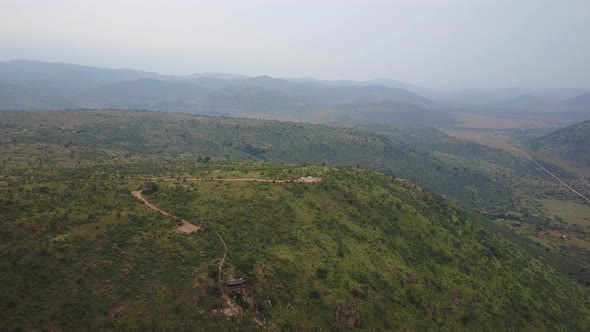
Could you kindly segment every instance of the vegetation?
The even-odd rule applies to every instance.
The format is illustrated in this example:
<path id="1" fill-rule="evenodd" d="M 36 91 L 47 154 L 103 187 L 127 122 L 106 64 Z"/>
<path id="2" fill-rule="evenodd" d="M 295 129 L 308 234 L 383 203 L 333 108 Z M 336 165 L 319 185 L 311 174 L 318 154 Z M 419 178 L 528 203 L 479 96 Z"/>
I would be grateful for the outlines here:
<path id="1" fill-rule="evenodd" d="M 99 159 L 105 149 L 111 153 L 142 154 L 176 156 L 186 153 L 196 153 L 206 156 L 219 156 L 233 159 L 287 163 L 303 163 L 357 166 L 382 171 L 408 179 L 439 193 L 452 197 L 469 206 L 493 210 L 497 207 L 509 205 L 511 189 L 509 184 L 498 180 L 479 170 L 467 167 L 459 167 L 453 162 L 448 162 L 424 149 L 419 149 L 392 136 L 386 136 L 352 128 L 336 128 L 320 125 L 262 120 L 238 119 L 164 113 L 123 111 L 64 111 L 60 112 L 4 112 L 0 114 L 3 141 L 15 144 L 38 142 L 55 144 L 84 153 L 94 153 Z"/>
<path id="2" fill-rule="evenodd" d="M 559 158 L 586 169 L 590 166 L 590 119 L 559 130 L 542 137 L 530 140 L 527 145 L 534 151 L 546 157 Z"/>
<path id="3" fill-rule="evenodd" d="M 365 165 L 390 171 L 405 164 L 415 174 L 441 166 L 442 181 L 451 182 L 442 170 L 457 167 L 459 172 L 484 177 L 523 174 L 523 188 L 541 187 L 548 209 L 562 190 L 556 185 L 553 193 L 533 169 L 521 170 L 518 161 L 493 149 L 455 140 L 427 128 L 415 128 L 402 135 L 390 130 L 377 133 L 282 122 L 200 117 L 188 115 L 114 111 L 39 112 L 1 112 L 0 234 L 2 238 L 0 268 L 0 330 L 128 330 L 254 330 L 342 330 L 356 328 L 368 330 L 587 330 L 590 326 L 590 296 L 584 266 L 558 255 L 549 236 L 539 235 L 536 244 L 466 210 L 447 199 L 397 177 L 356 166 Z M 517 189 L 513 195 L 523 195 L 515 209 L 530 206 L 530 210 L 505 210 L 494 217 L 515 230 L 549 226 L 553 220 Z M 130 194 L 141 187 L 151 203 L 202 228 L 206 231 L 189 235 L 176 232 L 177 221 L 154 211 Z M 323 182 L 314 185 L 291 182 L 225 182 L 217 180 L 236 178 L 295 180 L 303 176 L 323 177 Z M 243 277 L 249 280 L 245 286 L 232 290 L 217 281 Z M 218 235 L 227 243 L 228 254 L 219 276 L 219 264 L 225 250 Z M 580 234 L 585 234 L 585 220 L 576 216 Z M 267 161 L 296 162 L 301 160 L 317 164 L 275 164 Z M 414 170 L 410 162 L 423 162 L 424 170 Z M 563 247 L 583 244 L 560 240 Z M 226 311 L 235 305 L 237 314 Z"/>
<path id="4" fill-rule="evenodd" d="M 317 166 L 285 166 L 255 163 L 234 163 L 185 157 L 169 169 L 166 160 L 141 160 L 142 168 L 123 157 L 117 165 L 59 166 L 35 166 L 25 171 L 9 168 L 1 195 L 3 244 L 0 277 L 4 286 L 0 295 L 3 307 L 0 318 L 2 329 L 175 329 L 256 329 L 255 319 L 271 330 L 346 329 L 356 327 L 367 329 L 552 329 L 583 330 L 589 326 L 587 291 L 530 256 L 525 250 L 503 238 L 483 222 L 449 202 L 404 180 L 371 171 Z M 158 188 L 149 199 L 158 206 L 204 227 L 206 232 L 187 236 L 174 231 L 175 221 L 152 211 L 129 194 L 157 170 L 168 169 L 178 181 L 158 181 Z M 229 320 L 214 310 L 224 308 L 216 269 L 224 250 L 215 234 L 221 234 L 229 248 L 221 278 L 246 277 L 249 285 L 234 291 L 224 290 L 245 313 Z M 185 177 L 217 178 L 254 177 L 274 179 L 294 179 L 311 174 L 325 178 L 321 184 L 185 181 Z"/>
<path id="5" fill-rule="evenodd" d="M 137 169 L 147 170 L 140 160 L 166 160 L 167 166 L 152 170 L 152 175 L 175 175 L 173 168 L 188 155 L 196 154 L 204 164 L 214 156 L 237 160 L 358 166 L 381 171 L 408 179 L 428 189 L 455 199 L 462 204 L 506 225 L 518 233 L 525 235 L 544 250 L 557 251 L 568 256 L 551 259 L 561 266 L 566 262 L 568 267 L 562 269 L 583 283 L 590 283 L 590 262 L 585 258 L 590 256 L 590 224 L 579 225 L 542 202 L 548 199 L 576 202 L 576 198 L 528 160 L 524 160 L 502 151 L 451 137 L 435 129 L 426 127 L 392 127 L 388 125 L 367 124 L 358 128 L 336 128 L 320 125 L 262 120 L 237 119 L 180 114 L 114 110 L 52 112 L 0 112 L 0 136 L 5 154 L 4 165 L 25 168 L 34 165 L 92 165 L 96 163 L 116 165 L 123 159 L 134 162 Z M 554 171 L 578 188 L 586 187 L 575 175 L 554 168 Z M 570 237 L 565 243 L 558 237 L 539 236 L 548 231 L 567 233 Z"/>

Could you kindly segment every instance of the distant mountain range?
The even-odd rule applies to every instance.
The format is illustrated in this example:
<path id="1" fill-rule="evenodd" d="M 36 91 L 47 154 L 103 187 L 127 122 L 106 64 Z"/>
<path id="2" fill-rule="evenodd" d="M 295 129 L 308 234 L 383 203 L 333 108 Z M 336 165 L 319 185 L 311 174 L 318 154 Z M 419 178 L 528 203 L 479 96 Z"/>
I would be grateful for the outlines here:
<path id="1" fill-rule="evenodd" d="M 375 79 L 363 81 L 345 80 L 321 80 L 309 77 L 303 77 L 301 78 L 288 78 L 286 79 L 293 82 L 306 83 L 311 82 L 315 83 L 338 86 L 382 86 L 399 89 L 404 89 L 417 94 L 425 94 L 430 93 L 428 89 L 411 84 L 395 80 L 389 79 Z"/>
<path id="2" fill-rule="evenodd" d="M 499 109 L 510 111 L 517 108 L 535 109 L 539 106 L 553 108 L 559 106 L 562 117 L 567 115 L 564 111 L 573 110 L 572 122 L 586 119 L 584 105 L 589 104 L 590 94 L 586 89 L 530 89 L 460 90 L 449 93 L 439 93 L 411 84 L 389 79 L 376 79 L 364 81 L 342 80 L 321 80 L 309 77 L 283 79 L 266 76 L 253 77 L 229 73 L 210 72 L 185 75 L 163 75 L 152 72 L 127 69 L 109 69 L 62 63 L 50 63 L 28 60 L 0 61 L 0 110 L 38 110 L 92 108 L 139 109 L 163 111 L 175 111 L 214 115 L 265 118 L 352 125 L 377 123 L 451 126 L 456 122 L 455 115 L 445 107 L 451 105 L 468 105 L 470 113 L 478 111 L 470 105 L 484 105 L 495 112 Z"/>
<path id="3" fill-rule="evenodd" d="M 159 110 L 196 111 L 223 114 L 229 110 L 251 112 L 281 111 L 354 102 L 375 102 L 386 101 L 412 103 L 423 105 L 434 104 L 431 100 L 409 91 L 392 83 L 388 86 L 363 82 L 356 85 L 352 81 L 339 84 L 327 84 L 317 80 L 302 82 L 273 78 L 268 76 L 250 77 L 242 75 L 223 73 L 198 73 L 182 76 L 161 75 L 156 73 L 126 69 L 107 69 L 61 63 L 49 63 L 26 60 L 17 60 L 0 63 L 0 109 L 44 109 L 98 107 L 139 108 Z"/>
<path id="4" fill-rule="evenodd" d="M 487 105 L 498 105 L 530 103 L 547 104 L 568 104 L 570 99 L 574 98 L 579 95 L 589 93 L 590 89 L 578 88 L 506 88 L 504 89 L 465 89 L 450 91 L 445 93 L 425 94 L 427 96 L 440 102 L 456 104 Z"/>

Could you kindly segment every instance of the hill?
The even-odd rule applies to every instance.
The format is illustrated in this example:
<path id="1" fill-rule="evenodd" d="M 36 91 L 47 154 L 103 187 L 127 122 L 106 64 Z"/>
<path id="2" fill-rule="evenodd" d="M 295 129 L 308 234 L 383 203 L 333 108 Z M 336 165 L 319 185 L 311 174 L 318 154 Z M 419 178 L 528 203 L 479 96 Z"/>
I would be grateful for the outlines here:
<path id="1" fill-rule="evenodd" d="M 570 104 L 581 105 L 590 105 L 590 92 L 589 92 L 574 97 L 567 100 L 566 103 Z"/>
<path id="2" fill-rule="evenodd" d="M 141 79 L 165 79 L 166 76 L 150 72 L 127 69 L 115 69 L 101 68 L 63 63 L 48 63 L 39 61 L 25 60 L 15 60 L 7 62 L 0 62 L 0 80 L 5 82 L 22 83 L 49 87 L 66 91 L 73 92 L 86 91 L 90 89 L 113 83 Z"/>
<path id="3" fill-rule="evenodd" d="M 16 60 L 8 62 L 0 62 L 0 110 L 24 110 L 91 109 L 113 108 L 195 113 L 209 115 L 274 119 L 352 125 L 385 121 L 392 124 L 433 125 L 450 127 L 455 124 L 454 116 L 448 112 L 434 111 L 427 108 L 436 104 L 431 100 L 400 87 L 395 81 L 382 79 L 361 82 L 351 81 L 293 81 L 265 76 L 252 77 L 220 73 L 197 73 L 189 75 L 169 76 L 143 71 L 124 69 L 109 69 L 60 63 L 50 63 L 26 60 Z"/>
<path id="4" fill-rule="evenodd" d="M 480 170 L 460 168 L 453 162 L 447 162 L 426 150 L 413 147 L 394 138 L 352 128 L 334 128 L 329 126 L 275 121 L 211 117 L 182 114 L 124 111 L 10 112 L 0 113 L 0 121 L 4 128 L 10 128 L 11 132 L 27 131 L 17 135 L 7 134 L 4 139 L 14 144 L 36 142 L 44 142 L 78 147 L 82 149 L 104 148 L 132 153 L 142 153 L 180 155 L 184 153 L 194 153 L 238 159 L 286 163 L 304 163 L 360 166 L 387 172 L 416 182 L 430 189 L 454 198 L 468 205 L 493 210 L 501 206 L 510 205 L 510 183 L 502 181 Z M 515 159 L 503 153 L 504 165 L 514 163 Z"/>
<path id="5" fill-rule="evenodd" d="M 406 125 L 417 125 L 439 127 L 451 127 L 455 124 L 455 120 L 454 116 L 446 112 L 429 109 L 413 103 L 407 103 L 387 101 L 382 101 L 378 102 L 353 102 L 313 109 L 308 112 L 302 112 L 302 119 L 316 123 L 321 123 L 332 125 L 354 127 L 378 124 L 398 127 Z"/>
<path id="6" fill-rule="evenodd" d="M 542 137 L 530 140 L 527 145 L 534 151 L 550 157 L 556 157 L 584 168 L 590 167 L 590 119 L 559 130 Z"/>
<path id="7" fill-rule="evenodd" d="M 291 100 L 298 100 L 302 103 L 316 107 L 351 102 L 372 102 L 385 100 L 430 105 L 431 101 L 419 95 L 401 88 L 375 85 L 339 86 L 311 82 L 299 83 L 267 76 L 251 77 L 240 75 L 217 73 L 207 73 L 178 76 L 163 75 L 142 71 L 126 69 L 109 69 L 60 63 L 48 63 L 26 60 L 16 60 L 8 62 L 0 62 L 0 97 L 0 108 L 13 110 L 24 109 L 97 108 L 134 108 L 173 111 L 209 111 L 209 114 L 221 114 L 230 112 L 234 114 L 251 113 L 256 116 L 261 113 L 272 113 L 276 107 L 279 112 L 293 108 Z M 245 105 L 237 103 L 254 88 L 263 92 L 245 97 L 251 101 Z M 251 105 L 271 105 L 252 110 Z M 284 97 L 274 98 L 278 90 Z M 226 97 L 220 101 L 220 96 Z"/>
<path id="8" fill-rule="evenodd" d="M 303 331 L 360 329 L 369 330 L 489 330 L 588 330 L 590 322 L 587 291 L 532 257 L 525 249 L 502 238 L 493 228 L 448 201 L 404 180 L 366 170 L 317 166 L 287 166 L 259 163 L 234 163 L 188 155 L 177 156 L 127 155 L 95 145 L 96 159 L 89 147 L 61 146 L 49 143 L 33 142 L 3 147 L 4 185 L 0 193 L 0 232 L 2 236 L 0 268 L 1 329 L 33 330 L 249 330 L 258 329 Z M 156 181 L 155 192 L 146 196 L 154 204 L 205 228 L 204 232 L 188 235 L 175 231 L 177 221 L 153 211 L 130 194 L 144 183 L 147 176 Z M 241 178 L 294 179 L 307 175 L 320 176 L 323 183 L 309 185 L 297 183 L 193 181 L 184 178 Z M 241 277 L 247 279 L 247 284 L 234 290 L 224 285 L 227 280 Z M 224 248 L 220 238 L 227 245 L 227 256 L 220 268 Z"/>
<path id="9" fill-rule="evenodd" d="M 119 82 L 103 86 L 90 90 L 83 95 L 85 100 L 83 106 L 90 108 L 102 106 L 108 108 L 158 109 L 170 103 L 175 103 L 184 102 L 209 91 L 209 90 L 198 85 L 180 81 L 171 81 L 148 79 L 137 79 L 139 80 Z"/>
<path id="10" fill-rule="evenodd" d="M 229 73 L 213 72 L 204 72 L 200 73 L 195 73 L 188 75 L 180 76 L 187 79 L 209 78 L 230 79 L 242 79 L 250 77 L 246 75 L 245 75 Z"/>
<path id="11" fill-rule="evenodd" d="M 526 99 L 530 99 L 530 95 L 535 97 L 533 99 L 541 98 L 539 102 L 543 101 L 551 105 L 580 94 L 588 92 L 588 89 L 582 88 L 521 88 L 484 89 L 465 89 L 452 91 L 438 95 L 436 99 L 454 103 L 476 105 L 483 105 L 494 106 L 510 103 L 515 99 L 519 100 L 519 96 L 523 96 Z"/>
<path id="12" fill-rule="evenodd" d="M 533 104 L 545 102 L 545 100 L 537 96 L 530 93 L 524 93 L 513 98 L 510 102 L 512 104 Z"/>
<path id="13" fill-rule="evenodd" d="M 72 108 L 81 108 L 76 96 L 59 89 L 47 86 L 18 82 L 20 83 L 8 82 L 0 82 L 0 110 L 5 109 L 26 109 L 45 110 L 57 108 L 61 109 Z"/>
<path id="14" fill-rule="evenodd" d="M 346 80 L 321 80 L 309 77 L 302 77 L 300 78 L 287 78 L 287 80 L 294 82 L 311 82 L 328 85 L 343 86 L 383 86 L 393 88 L 400 88 L 420 95 L 425 94 L 429 92 L 427 89 L 408 83 L 390 79 L 373 79 L 364 81 Z"/>
<path id="15" fill-rule="evenodd" d="M 262 161 L 275 163 L 340 165 L 371 169 L 408 179 L 427 189 L 451 198 L 491 219 L 506 225 L 516 232 L 527 236 L 540 251 L 535 257 L 544 257 L 562 271 L 581 283 L 590 284 L 590 246 L 586 240 L 590 231 L 585 220 L 588 208 L 574 196 L 527 159 L 521 160 L 505 152 L 449 136 L 435 129 L 426 127 L 394 127 L 390 125 L 371 123 L 352 128 L 337 128 L 320 125 L 276 121 L 200 116 L 187 114 L 110 110 L 93 110 L 51 112 L 0 112 L 0 141 L 6 147 L 4 167 L 20 165 L 19 172 L 27 172 L 23 160 L 14 156 L 24 153 L 35 156 L 26 163 L 46 165 L 53 163 L 69 165 L 86 163 L 90 160 L 114 163 L 122 156 L 129 158 L 166 159 L 169 167 L 189 156 L 216 157 L 232 160 Z M 553 167 L 552 171 L 586 194 L 585 184 L 570 173 Z M 565 215 L 551 207 L 565 204 L 578 212 Z M 572 241 L 541 235 L 548 232 L 552 234 L 567 234 Z M 156 173 L 167 172 L 165 167 Z"/>

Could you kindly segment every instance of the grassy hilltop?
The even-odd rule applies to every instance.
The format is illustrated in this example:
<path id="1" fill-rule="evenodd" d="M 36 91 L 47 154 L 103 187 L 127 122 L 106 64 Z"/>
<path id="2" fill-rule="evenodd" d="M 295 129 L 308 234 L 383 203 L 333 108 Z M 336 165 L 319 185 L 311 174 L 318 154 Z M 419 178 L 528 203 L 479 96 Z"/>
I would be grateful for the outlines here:
<path id="1" fill-rule="evenodd" d="M 186 157 L 169 167 L 168 161 L 146 160 L 113 166 L 53 167 L 51 172 L 35 167 L 19 174 L 9 169 L 5 188 L 0 191 L 2 248 L 0 275 L 2 282 L 0 323 L 2 328 L 47 329 L 172 329 L 176 330 L 257 329 L 255 320 L 272 330 L 347 329 L 357 327 L 365 329 L 550 329 L 583 330 L 589 325 L 587 290 L 564 278 L 463 210 L 405 180 L 365 170 L 315 166 L 304 167 L 207 161 Z M 142 176 L 177 174 L 178 181 L 159 181 L 157 191 L 147 197 L 158 206 L 205 228 L 205 232 L 189 235 L 176 233 L 176 222 L 149 209 L 129 193 L 143 184 Z M 325 177 L 321 184 L 183 181 L 183 177 L 295 179 L 309 174 Z M 224 250 L 216 234 L 222 235 L 228 247 L 228 257 L 221 274 L 223 281 L 235 276 L 248 278 L 248 285 L 234 292 L 218 285 L 218 265 Z M 244 311 L 238 316 L 229 319 L 213 311 L 227 307 L 222 292 Z"/>
<path id="2" fill-rule="evenodd" d="M 485 170 L 474 168 L 450 159 L 445 155 L 434 154 L 413 144 L 408 144 L 394 135 L 390 136 L 355 129 L 265 120 L 227 118 L 165 113 L 124 111 L 64 111 L 60 112 L 4 112 L 0 114 L 0 129 L 4 129 L 4 134 L 0 137 L 5 143 L 17 144 L 39 142 L 49 143 L 88 154 L 93 153 L 100 159 L 104 150 L 131 155 L 162 155 L 177 156 L 187 152 L 233 159 L 287 163 L 303 163 L 359 166 L 386 172 L 408 179 L 435 191 L 456 199 L 472 207 L 493 210 L 498 206 L 506 206 L 510 204 L 511 187 L 509 182 Z M 514 158 L 494 149 L 504 164 L 514 164 Z M 479 145 L 484 154 L 494 150 Z"/>

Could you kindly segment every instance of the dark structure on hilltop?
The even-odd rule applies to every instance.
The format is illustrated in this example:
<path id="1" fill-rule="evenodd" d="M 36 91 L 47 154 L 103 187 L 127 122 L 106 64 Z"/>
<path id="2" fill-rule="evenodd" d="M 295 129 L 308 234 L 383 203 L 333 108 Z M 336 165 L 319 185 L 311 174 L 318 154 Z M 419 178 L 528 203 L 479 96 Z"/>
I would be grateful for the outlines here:
<path id="1" fill-rule="evenodd" d="M 232 279 L 226 282 L 226 286 L 231 287 L 238 287 L 244 285 L 246 282 L 247 284 L 247 279 L 241 278 L 237 279 Z"/>

